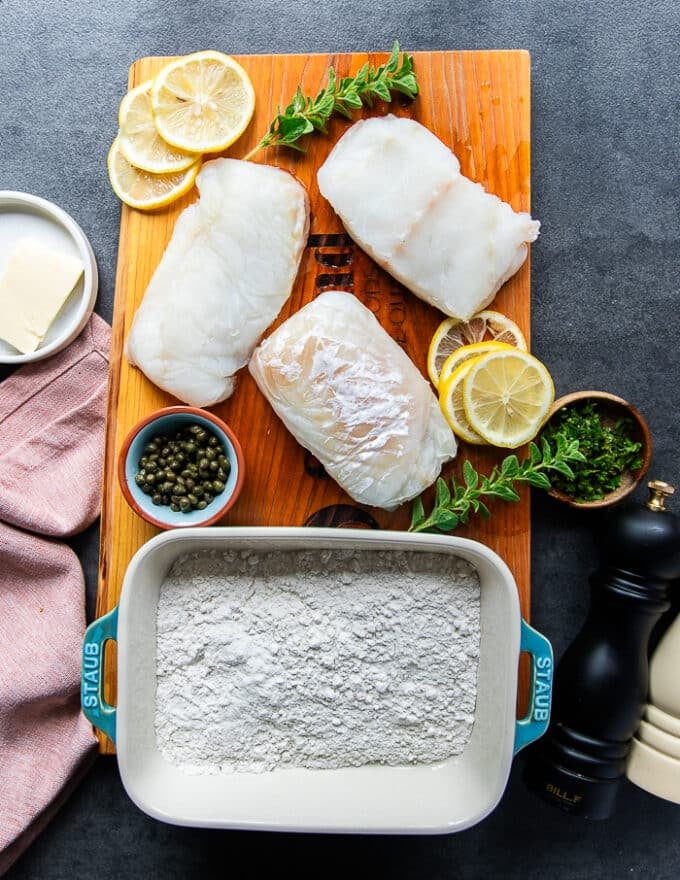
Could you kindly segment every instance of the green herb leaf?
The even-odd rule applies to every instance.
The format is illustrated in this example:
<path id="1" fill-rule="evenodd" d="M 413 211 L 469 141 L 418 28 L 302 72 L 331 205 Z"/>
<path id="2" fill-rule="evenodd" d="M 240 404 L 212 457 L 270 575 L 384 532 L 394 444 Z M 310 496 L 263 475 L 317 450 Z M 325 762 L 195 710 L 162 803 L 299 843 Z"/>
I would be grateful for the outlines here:
<path id="1" fill-rule="evenodd" d="M 519 462 L 516 455 L 513 454 L 506 457 L 502 463 L 501 468 L 501 473 L 507 477 L 514 478 L 520 472 Z"/>
<path id="2" fill-rule="evenodd" d="M 415 499 L 412 506 L 412 513 L 410 527 L 410 531 L 415 531 L 420 524 L 425 520 L 425 513 L 422 500 L 420 497 Z"/>
<path id="3" fill-rule="evenodd" d="M 534 472 L 527 474 L 526 479 L 527 483 L 536 488 L 544 489 L 546 490 L 551 488 L 551 482 L 545 474 L 541 472 Z"/>
<path id="4" fill-rule="evenodd" d="M 440 510 L 433 519 L 437 528 L 443 531 L 449 531 L 455 529 L 460 520 L 458 516 L 449 510 Z"/>
<path id="5" fill-rule="evenodd" d="M 449 503 L 451 499 L 451 493 L 444 479 L 438 478 L 436 485 L 436 505 L 439 507 L 446 507 Z"/>
<path id="6" fill-rule="evenodd" d="M 468 488 L 475 488 L 478 484 L 479 480 L 479 476 L 470 462 L 466 460 L 463 465 L 463 476 L 465 483 Z"/>

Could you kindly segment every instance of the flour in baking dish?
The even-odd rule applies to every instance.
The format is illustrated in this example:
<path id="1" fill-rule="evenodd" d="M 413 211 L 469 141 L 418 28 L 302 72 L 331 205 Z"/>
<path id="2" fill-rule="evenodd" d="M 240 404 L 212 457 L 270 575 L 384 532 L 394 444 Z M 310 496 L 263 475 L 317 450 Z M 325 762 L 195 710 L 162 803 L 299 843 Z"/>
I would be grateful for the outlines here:
<path id="1" fill-rule="evenodd" d="M 167 760 L 191 773 L 258 772 L 295 767 L 327 769 L 378 763 L 393 765 L 436 762 L 461 753 L 469 740 L 474 718 L 480 635 L 479 575 L 467 561 L 447 554 L 385 551 L 312 549 L 271 552 L 245 550 L 195 553 L 179 557 L 161 586 L 157 617 L 157 683 L 155 724 L 158 746 Z"/>

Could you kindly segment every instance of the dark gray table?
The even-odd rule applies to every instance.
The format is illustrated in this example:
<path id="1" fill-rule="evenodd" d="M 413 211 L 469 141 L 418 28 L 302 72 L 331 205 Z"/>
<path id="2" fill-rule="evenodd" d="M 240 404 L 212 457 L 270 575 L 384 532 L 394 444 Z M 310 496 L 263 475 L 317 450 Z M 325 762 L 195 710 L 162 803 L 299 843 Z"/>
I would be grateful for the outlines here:
<path id="1" fill-rule="evenodd" d="M 120 207 L 108 184 L 105 161 L 130 63 L 142 55 L 185 53 L 211 47 L 234 53 L 342 51 L 389 47 L 396 36 L 406 49 L 525 48 L 531 51 L 533 68 L 533 212 L 542 222 L 542 235 L 532 252 L 533 350 L 552 370 L 559 393 L 586 387 L 607 389 L 633 401 L 648 419 L 655 442 L 652 475 L 675 483 L 680 480 L 676 441 L 680 391 L 676 366 L 679 332 L 680 226 L 678 192 L 680 93 L 678 86 L 680 7 L 675 0 L 591 0 L 480 0 L 470 2 L 396 0 L 392 3 L 316 0 L 215 2 L 0 0 L 0 189 L 26 190 L 57 202 L 83 226 L 97 254 L 101 280 L 97 312 L 111 320 Z M 57 818 L 7 875 L 12 880 L 72 878 L 176 878 L 324 874 L 410 878 L 614 878 L 631 877 L 676 878 L 680 872 L 680 809 L 626 783 L 614 818 L 597 824 L 571 818 L 541 804 L 522 786 L 520 755 L 501 804 L 485 822 L 459 835 L 430 838 L 304 836 L 192 830 L 160 825 L 137 810 L 123 792 L 114 758 L 101 758 Z M 580 626 L 587 604 L 587 575 L 596 562 L 591 518 L 568 513 L 537 493 L 533 500 L 533 623 L 552 640 L 558 658 Z M 90 617 L 96 588 L 97 528 L 74 541 L 86 569 Z"/>

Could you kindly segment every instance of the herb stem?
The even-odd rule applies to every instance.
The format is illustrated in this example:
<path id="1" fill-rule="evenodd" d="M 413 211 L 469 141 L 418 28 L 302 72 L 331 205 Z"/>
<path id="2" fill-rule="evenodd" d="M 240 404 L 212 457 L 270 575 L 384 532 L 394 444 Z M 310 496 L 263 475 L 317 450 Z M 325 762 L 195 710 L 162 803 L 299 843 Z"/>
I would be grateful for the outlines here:
<path id="1" fill-rule="evenodd" d="M 515 454 L 507 456 L 500 465 L 496 465 L 488 476 L 479 474 L 467 459 L 463 465 L 463 484 L 459 484 L 452 476 L 450 487 L 442 477 L 437 480 L 435 501 L 431 513 L 426 516 L 422 496 L 415 500 L 412 509 L 411 532 L 421 532 L 435 530 L 447 532 L 467 522 L 470 513 L 478 513 L 485 517 L 490 517 L 490 511 L 482 499 L 498 499 L 515 502 L 520 500 L 515 484 L 527 484 L 537 488 L 550 489 L 551 483 L 548 474 L 554 473 L 567 477 L 574 476 L 570 464 L 585 461 L 585 456 L 579 450 L 578 440 L 569 440 L 564 434 L 556 434 L 554 438 L 555 446 L 554 450 L 545 438 L 541 438 L 541 447 L 532 442 L 529 447 L 529 457 L 520 462 Z"/>
<path id="2" fill-rule="evenodd" d="M 286 146 L 302 151 L 297 143 L 303 136 L 315 131 L 326 133 L 326 123 L 333 113 L 338 113 L 348 119 L 352 119 L 352 112 L 364 106 L 372 107 L 374 99 L 391 102 L 393 92 L 401 93 L 412 99 L 419 93 L 413 66 L 413 57 L 405 54 L 400 57 L 400 45 L 396 40 L 387 63 L 376 68 L 366 62 L 354 76 L 338 78 L 333 66 L 329 68 L 327 85 L 313 98 L 304 95 L 299 85 L 291 102 L 282 113 L 279 109 L 267 132 L 260 141 L 243 159 L 248 160 L 261 150 L 271 146 Z"/>

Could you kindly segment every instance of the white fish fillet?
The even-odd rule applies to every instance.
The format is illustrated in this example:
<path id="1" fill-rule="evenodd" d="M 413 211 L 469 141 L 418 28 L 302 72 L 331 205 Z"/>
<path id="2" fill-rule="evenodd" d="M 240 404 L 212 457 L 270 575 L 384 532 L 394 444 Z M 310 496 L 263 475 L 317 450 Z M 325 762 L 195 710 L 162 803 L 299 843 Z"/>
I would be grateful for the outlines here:
<path id="1" fill-rule="evenodd" d="M 125 350 L 128 360 L 142 370 L 152 382 L 188 404 L 206 407 L 229 397 L 235 387 L 234 373 L 246 364 L 261 335 L 275 319 L 291 292 L 307 237 L 309 220 L 308 198 L 305 189 L 288 172 L 269 166 L 231 159 L 217 159 L 206 163 L 196 179 L 201 198 L 178 217 L 171 239 L 133 319 Z"/>
<path id="2" fill-rule="evenodd" d="M 527 243 L 536 240 L 541 225 L 527 213 L 516 213 L 510 206 L 461 174 L 458 159 L 433 133 L 415 121 L 390 115 L 356 122 L 338 142 L 318 172 L 319 189 L 340 216 L 349 234 L 370 256 L 412 292 L 450 316 L 466 320 L 491 302 L 499 288 L 519 269 L 527 256 Z"/>
<path id="3" fill-rule="evenodd" d="M 327 471 L 356 502 L 390 510 L 419 494 L 438 477 L 442 464 L 456 455 L 456 440 L 429 385 L 399 345 L 385 331 L 371 312 L 350 293 L 332 291 L 323 293 L 280 326 L 255 351 L 249 364 L 250 372 L 280 418 L 299 443 L 315 455 Z"/>

